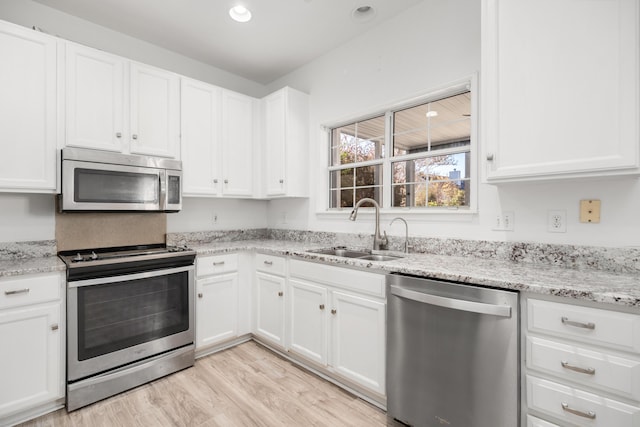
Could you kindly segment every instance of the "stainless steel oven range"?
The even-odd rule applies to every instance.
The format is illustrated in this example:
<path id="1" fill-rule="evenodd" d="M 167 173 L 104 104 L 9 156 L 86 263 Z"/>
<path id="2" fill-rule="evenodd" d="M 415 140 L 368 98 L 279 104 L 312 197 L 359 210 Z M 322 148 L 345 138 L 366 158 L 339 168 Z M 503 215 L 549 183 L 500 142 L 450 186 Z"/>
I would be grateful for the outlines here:
<path id="1" fill-rule="evenodd" d="M 168 247 L 161 245 L 140 246 L 61 252 L 60 257 L 67 266 L 67 410 L 71 411 L 187 367 L 194 365 L 194 270 L 195 252 L 186 248 Z"/>

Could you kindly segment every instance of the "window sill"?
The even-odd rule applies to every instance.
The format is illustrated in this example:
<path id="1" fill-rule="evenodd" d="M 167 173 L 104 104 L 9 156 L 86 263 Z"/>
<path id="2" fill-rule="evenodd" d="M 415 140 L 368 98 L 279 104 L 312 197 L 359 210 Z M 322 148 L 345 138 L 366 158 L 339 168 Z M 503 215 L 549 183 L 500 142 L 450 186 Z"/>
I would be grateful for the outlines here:
<path id="1" fill-rule="evenodd" d="M 409 208 L 387 208 L 380 210 L 380 216 L 384 219 L 391 219 L 395 217 L 402 217 L 413 222 L 471 222 L 478 214 L 477 210 L 464 209 L 433 209 Z M 347 220 L 352 209 L 350 207 L 337 210 L 316 211 L 316 218 L 326 220 Z M 358 217 L 367 218 L 374 218 L 375 212 L 372 208 L 362 206 L 358 211 Z"/>

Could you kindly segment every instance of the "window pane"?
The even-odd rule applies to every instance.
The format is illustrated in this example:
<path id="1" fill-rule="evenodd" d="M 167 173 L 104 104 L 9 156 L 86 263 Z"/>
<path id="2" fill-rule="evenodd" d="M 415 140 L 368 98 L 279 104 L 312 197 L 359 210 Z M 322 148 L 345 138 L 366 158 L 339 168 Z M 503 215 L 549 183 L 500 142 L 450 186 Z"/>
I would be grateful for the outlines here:
<path id="1" fill-rule="evenodd" d="M 470 152 L 463 152 L 465 153 L 460 153 L 443 156 L 436 156 L 429 158 L 428 172 L 429 180 L 438 179 L 449 179 L 453 180 L 469 178 L 470 176 Z"/>
<path id="2" fill-rule="evenodd" d="M 398 111 L 393 114 L 394 118 L 393 152 L 395 156 L 461 146 L 470 144 L 471 125 L 470 106 L 470 92 L 461 94 Z"/>
<path id="3" fill-rule="evenodd" d="M 330 191 L 330 208 L 353 207 L 354 205 L 353 196 L 355 191 L 351 188 L 347 189 L 336 189 Z"/>
<path id="4" fill-rule="evenodd" d="M 335 166 L 357 162 L 380 159 L 384 156 L 384 116 L 380 116 L 374 118 L 340 127 L 332 130 L 331 135 L 331 166 Z"/>
<path id="5" fill-rule="evenodd" d="M 393 185 L 393 195 L 392 206 L 397 207 L 406 207 L 410 206 L 417 207 L 422 207 L 426 206 L 427 184 L 424 183 L 420 184 Z"/>
<path id="6" fill-rule="evenodd" d="M 356 186 L 363 186 L 382 185 L 382 165 L 370 165 L 372 166 L 359 167 L 355 169 L 356 181 Z"/>
<path id="7" fill-rule="evenodd" d="M 354 138 L 355 132 L 355 124 L 350 125 L 332 130 L 331 143 L 332 144 L 331 151 L 331 165 L 333 166 L 355 162 L 355 151 L 356 147 Z"/>
<path id="8" fill-rule="evenodd" d="M 330 181 L 331 189 L 334 189 L 354 186 L 354 168 L 348 168 L 330 172 Z"/>
<path id="9" fill-rule="evenodd" d="M 442 181 L 430 182 L 428 188 L 428 205 L 431 206 L 447 207 L 458 206 L 469 206 L 469 198 L 467 189 L 468 183 L 467 181 Z"/>
<path id="10" fill-rule="evenodd" d="M 376 200 L 380 206 L 382 203 L 382 190 L 380 186 L 374 187 L 360 187 L 356 188 L 356 202 L 364 198 L 370 198 Z M 370 206 L 369 204 L 364 206 Z"/>

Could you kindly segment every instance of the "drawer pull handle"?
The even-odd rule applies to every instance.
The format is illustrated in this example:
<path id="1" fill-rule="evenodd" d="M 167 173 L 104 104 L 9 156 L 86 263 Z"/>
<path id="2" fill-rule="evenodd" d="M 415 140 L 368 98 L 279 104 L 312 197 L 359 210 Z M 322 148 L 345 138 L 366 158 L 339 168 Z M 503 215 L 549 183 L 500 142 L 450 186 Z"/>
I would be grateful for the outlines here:
<path id="1" fill-rule="evenodd" d="M 219 262 L 213 262 L 213 266 L 221 266 L 225 264 L 225 262 L 223 261 Z"/>
<path id="2" fill-rule="evenodd" d="M 273 265 L 273 261 L 266 261 L 265 259 L 264 264 L 269 266 Z"/>
<path id="3" fill-rule="evenodd" d="M 203 298 L 203 293 L 198 293 L 197 297 L 198 295 L 198 298 Z"/>
<path id="4" fill-rule="evenodd" d="M 18 294 L 29 293 L 30 289 L 28 288 L 23 288 L 25 289 L 20 289 L 16 290 L 4 291 L 5 295 L 13 295 Z"/>
<path id="5" fill-rule="evenodd" d="M 566 325 L 571 326 L 587 329 L 594 330 L 596 325 L 593 323 L 589 322 L 587 323 L 574 321 L 570 320 L 566 317 L 562 317 L 561 319 L 562 323 Z"/>
<path id="6" fill-rule="evenodd" d="M 320 310 L 324 310 L 325 309 L 325 305 L 324 304 L 320 304 L 319 307 Z"/>
<path id="7" fill-rule="evenodd" d="M 561 361 L 561 363 L 562 367 L 576 372 L 590 375 L 594 375 L 595 373 L 595 369 L 593 368 L 584 368 L 571 365 L 569 362 L 565 361 Z"/>
<path id="8" fill-rule="evenodd" d="M 570 408 L 568 403 L 564 402 L 561 403 L 563 410 L 572 414 L 582 417 L 590 419 L 595 419 L 596 417 L 596 413 L 591 411 L 585 412 L 571 408 Z"/>
<path id="9" fill-rule="evenodd" d="M 283 291 L 279 291 L 278 294 L 278 296 L 282 297 L 283 295 Z"/>
<path id="10" fill-rule="evenodd" d="M 337 310 L 336 309 L 332 309 L 331 312 L 331 314 L 335 315 L 337 312 Z"/>
<path id="11" fill-rule="evenodd" d="M 59 329 L 59 325 L 57 324 L 52 324 L 51 326 L 51 330 L 54 331 L 55 331 Z"/>

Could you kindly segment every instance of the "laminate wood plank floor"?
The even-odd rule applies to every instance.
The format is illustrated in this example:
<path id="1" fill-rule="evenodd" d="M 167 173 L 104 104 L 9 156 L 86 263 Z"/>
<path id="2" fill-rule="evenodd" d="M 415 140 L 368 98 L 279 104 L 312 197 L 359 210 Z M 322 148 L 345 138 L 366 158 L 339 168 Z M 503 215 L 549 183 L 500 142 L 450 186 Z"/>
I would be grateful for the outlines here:
<path id="1" fill-rule="evenodd" d="M 245 426 L 398 426 L 402 425 L 387 418 L 386 413 L 348 392 L 284 359 L 255 342 L 251 341 L 197 360 L 195 366 L 70 413 L 63 409 L 22 424 L 21 427 L 98 427 L 125 426 L 140 427 L 155 426 L 222 427 Z"/>

